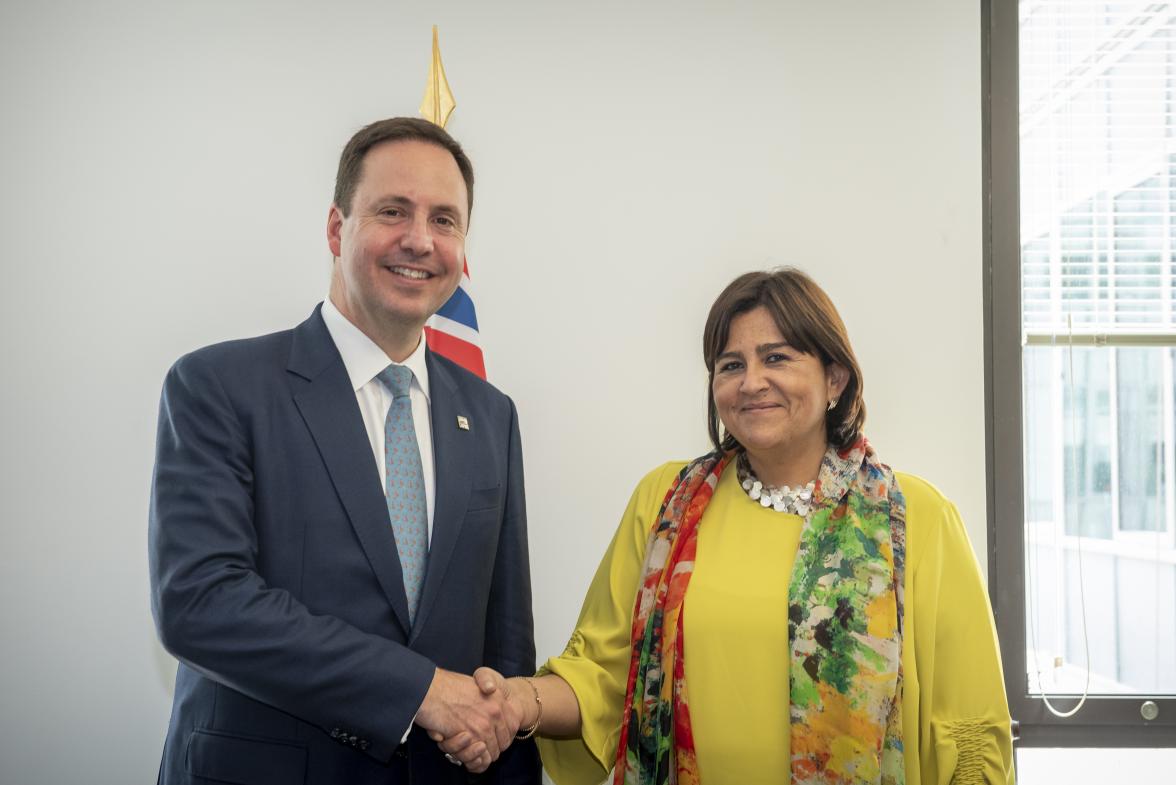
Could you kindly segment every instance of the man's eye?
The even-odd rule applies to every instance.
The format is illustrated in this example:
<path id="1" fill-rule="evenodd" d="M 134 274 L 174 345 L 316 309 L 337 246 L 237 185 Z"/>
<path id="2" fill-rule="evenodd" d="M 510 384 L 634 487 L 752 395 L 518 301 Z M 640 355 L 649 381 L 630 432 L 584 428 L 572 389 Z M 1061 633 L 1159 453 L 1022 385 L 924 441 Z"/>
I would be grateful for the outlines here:
<path id="1" fill-rule="evenodd" d="M 403 214 L 399 208 L 385 208 L 380 211 L 380 215 L 392 217 L 397 217 Z"/>
<path id="2" fill-rule="evenodd" d="M 447 227 L 451 227 L 454 226 L 454 221 L 450 218 L 444 216 L 440 216 L 435 220 L 440 224 Z"/>

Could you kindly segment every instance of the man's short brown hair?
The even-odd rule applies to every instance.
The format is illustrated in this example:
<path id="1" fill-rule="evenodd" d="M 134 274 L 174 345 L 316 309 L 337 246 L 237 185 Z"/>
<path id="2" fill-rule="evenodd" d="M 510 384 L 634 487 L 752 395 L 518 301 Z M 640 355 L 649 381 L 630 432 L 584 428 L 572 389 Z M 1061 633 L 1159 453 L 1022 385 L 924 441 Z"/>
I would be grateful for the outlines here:
<path id="1" fill-rule="evenodd" d="M 384 143 L 406 141 L 418 141 L 436 145 L 448 151 L 455 159 L 466 186 L 468 213 L 472 213 L 474 176 L 472 164 L 459 143 L 440 127 L 424 119 L 405 117 L 395 117 L 374 122 L 361 129 L 348 141 L 340 157 L 335 184 L 334 203 L 345 218 L 349 215 L 355 191 L 362 176 L 364 158 L 372 147 Z"/>
<path id="2" fill-rule="evenodd" d="M 731 323 L 735 317 L 761 306 L 766 309 L 789 345 L 818 359 L 827 370 L 834 362 L 847 370 L 847 383 L 834 408 L 825 415 L 827 443 L 842 450 L 858 440 L 865 420 L 862 373 L 849 341 L 845 326 L 828 295 L 807 275 L 796 268 L 782 267 L 771 271 L 747 273 L 738 277 L 726 287 L 713 304 L 704 327 L 703 350 L 708 372 L 708 433 L 715 448 L 730 450 L 740 446 L 733 436 L 722 429 L 713 392 L 716 357 L 724 351 L 729 338 Z"/>

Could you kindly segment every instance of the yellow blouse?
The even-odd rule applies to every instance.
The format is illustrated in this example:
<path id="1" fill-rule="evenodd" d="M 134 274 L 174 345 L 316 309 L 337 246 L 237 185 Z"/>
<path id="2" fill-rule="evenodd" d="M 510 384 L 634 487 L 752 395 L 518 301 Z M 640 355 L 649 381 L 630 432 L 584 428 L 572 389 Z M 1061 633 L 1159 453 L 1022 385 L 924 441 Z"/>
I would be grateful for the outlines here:
<path id="1" fill-rule="evenodd" d="M 788 783 L 789 773 L 787 594 L 802 523 L 801 517 L 774 512 L 747 498 L 733 470 L 724 472 L 700 525 L 695 569 L 684 600 L 685 668 L 700 778 L 703 785 Z M 903 733 L 907 785 L 964 785 L 1013 783 L 1010 724 L 992 616 L 975 557 L 955 506 L 918 476 L 896 474 L 907 503 L 907 557 L 905 597 Z M 632 613 L 649 530 L 671 483 L 684 464 L 676 461 L 653 471 L 639 483 L 589 589 L 574 632 L 564 653 L 547 661 L 540 672 L 554 672 L 569 682 L 578 699 L 583 723 L 581 739 L 539 739 L 545 770 L 558 785 L 595 785 L 605 779 L 615 760 L 629 663 Z"/>

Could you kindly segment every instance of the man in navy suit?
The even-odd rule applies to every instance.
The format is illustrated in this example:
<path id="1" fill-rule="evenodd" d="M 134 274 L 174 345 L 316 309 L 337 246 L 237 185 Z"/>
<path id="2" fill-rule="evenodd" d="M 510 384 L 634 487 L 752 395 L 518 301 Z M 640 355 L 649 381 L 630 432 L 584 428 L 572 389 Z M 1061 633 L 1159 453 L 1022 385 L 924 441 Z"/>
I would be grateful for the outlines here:
<path id="1" fill-rule="evenodd" d="M 422 325 L 453 294 L 462 274 L 473 183 L 472 166 L 460 147 L 444 130 L 422 120 L 398 118 L 374 123 L 358 132 L 343 151 L 326 229 L 334 264 L 329 299 L 293 330 L 208 347 L 185 356 L 169 371 L 162 394 L 149 530 L 152 606 L 162 643 L 180 662 L 159 781 L 168 785 L 203 783 L 338 785 L 489 782 L 538 784 L 539 762 L 532 742 L 510 745 L 520 721 L 501 692 L 484 693 L 469 675 L 482 664 L 508 675 L 530 675 L 535 665 L 522 463 L 516 412 L 510 399 L 482 380 L 426 349 Z M 441 754 L 432 737 L 476 739 L 463 765 Z"/>

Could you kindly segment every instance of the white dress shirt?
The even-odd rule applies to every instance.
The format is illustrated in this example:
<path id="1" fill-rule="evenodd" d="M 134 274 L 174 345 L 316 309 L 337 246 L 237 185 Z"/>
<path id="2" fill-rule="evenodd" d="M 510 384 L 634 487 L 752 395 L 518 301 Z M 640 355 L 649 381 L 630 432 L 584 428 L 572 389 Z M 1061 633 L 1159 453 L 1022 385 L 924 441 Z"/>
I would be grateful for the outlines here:
<path id="1" fill-rule="evenodd" d="M 324 301 L 321 311 L 326 327 L 340 354 L 352 385 L 378 470 L 382 489 L 386 493 L 386 467 L 384 457 L 384 438 L 386 417 L 394 397 L 376 376 L 393 362 L 380 347 L 341 313 L 328 297 Z M 417 443 L 420 454 L 426 500 L 428 535 L 430 546 L 433 524 L 435 489 L 435 471 L 431 430 L 428 370 L 425 356 L 426 344 L 422 335 L 415 350 L 401 364 L 408 367 L 412 373 L 409 395 Z M 401 737 L 401 744 L 406 742 L 413 727 L 411 722 Z"/>
<path id="2" fill-rule="evenodd" d="M 340 354 L 353 387 L 379 473 L 382 489 L 386 489 L 386 468 L 384 458 L 384 438 L 386 417 L 394 397 L 376 377 L 393 362 L 379 346 L 343 315 L 328 297 L 324 302 L 321 311 L 326 327 Z M 428 371 L 425 356 L 426 344 L 422 336 L 415 350 L 402 364 L 412 371 L 412 380 L 409 391 L 410 402 L 423 473 L 430 545 L 433 525 L 435 488 L 435 471 L 431 427 Z"/>

